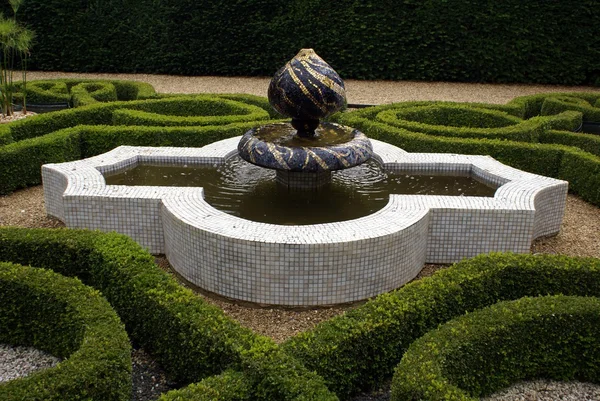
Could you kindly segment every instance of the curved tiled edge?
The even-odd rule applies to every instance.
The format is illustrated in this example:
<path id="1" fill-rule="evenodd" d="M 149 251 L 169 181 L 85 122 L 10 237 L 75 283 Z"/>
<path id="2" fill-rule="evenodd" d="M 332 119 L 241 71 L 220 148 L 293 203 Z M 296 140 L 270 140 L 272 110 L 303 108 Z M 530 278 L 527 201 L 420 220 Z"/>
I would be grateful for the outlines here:
<path id="1" fill-rule="evenodd" d="M 398 287 L 414 278 L 425 263 L 448 263 L 489 251 L 528 252 L 533 238 L 558 233 L 563 216 L 568 183 L 525 172 L 504 165 L 488 156 L 441 154 L 413 154 L 383 142 L 372 140 L 374 156 L 386 169 L 411 173 L 470 174 L 485 182 L 501 185 L 493 198 L 444 196 L 392 195 L 386 207 L 368 216 L 344 222 L 302 226 L 283 226 L 249 221 L 218 211 L 204 201 L 202 188 L 182 188 L 106 186 L 101 172 L 118 170 L 140 162 L 165 163 L 174 159 L 185 164 L 217 164 L 236 153 L 239 137 L 217 142 L 202 148 L 155 148 L 122 146 L 102 155 L 80 161 L 42 166 L 47 213 L 61 219 L 70 227 L 116 231 L 129 235 L 152 253 L 165 253 L 173 267 L 186 279 L 204 289 L 231 298 L 258 303 L 300 306 L 337 304 L 365 299 Z"/>

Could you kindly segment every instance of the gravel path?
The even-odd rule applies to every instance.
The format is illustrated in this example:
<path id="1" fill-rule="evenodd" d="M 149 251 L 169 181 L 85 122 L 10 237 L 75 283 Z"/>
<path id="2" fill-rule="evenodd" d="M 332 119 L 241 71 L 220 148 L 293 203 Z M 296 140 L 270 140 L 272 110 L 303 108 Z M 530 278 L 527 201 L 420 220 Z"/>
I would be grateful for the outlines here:
<path id="1" fill-rule="evenodd" d="M 490 84 L 438 82 L 392 81 L 369 81 L 345 80 L 347 99 L 349 104 L 376 104 L 415 100 L 438 100 L 464 102 L 479 102 L 503 104 L 516 97 L 544 92 L 555 92 L 588 91 L 600 92 L 600 87 L 537 85 L 505 84 Z M 158 93 L 244 93 L 266 96 L 270 78 L 264 77 L 246 77 L 182 76 L 139 74 L 99 74 L 43 72 L 34 71 L 26 73 L 28 80 L 62 78 L 117 79 L 142 81 L 152 84 Z"/>
<path id="2" fill-rule="evenodd" d="M 5 382 L 20 377 L 26 376 L 38 370 L 53 367 L 59 363 L 60 359 L 41 351 L 31 347 L 17 346 L 12 346 L 4 344 L 0 344 L 0 383 Z"/>
<path id="3" fill-rule="evenodd" d="M 348 103 L 375 104 L 414 100 L 436 100 L 482 102 L 504 104 L 514 97 L 543 92 L 590 91 L 600 92 L 599 87 L 577 87 L 534 85 L 506 85 L 484 84 L 366 81 L 346 80 Z M 147 82 L 153 85 L 159 93 L 248 93 L 265 96 L 270 78 L 200 77 L 187 77 L 140 74 L 97 74 L 30 72 L 27 79 L 76 78 L 128 79 Z M 224 299 L 198 294 L 221 308 L 224 312 L 244 325 L 279 342 L 288 338 L 346 310 L 349 306 L 335 308 L 297 311 L 273 308 L 258 308 L 234 304 Z M 569 194 L 565 218 L 559 236 L 536 240 L 532 246 L 532 253 L 557 253 L 575 256 L 590 256 L 600 258 L 600 209 L 585 202 Z M 18 191 L 8 196 L 0 196 L 0 225 L 58 228 L 64 226 L 60 221 L 47 217 L 44 212 L 42 187 L 38 186 Z M 600 400 L 600 386 L 574 383 L 531 382 L 514 386 L 484 401 L 495 401 Z M 158 365 L 142 350 L 134 350 L 132 355 L 134 376 L 133 401 L 147 401 L 157 399 L 159 394 L 173 388 L 174 384 L 168 380 Z M 20 370 L 5 364 L 10 360 L 14 361 L 25 360 L 28 364 L 39 365 L 29 353 L 18 349 L 9 357 L 14 348 L 0 345 L 0 379 L 9 372 L 13 374 Z M 355 397 L 351 401 L 389 401 L 389 386 L 380 390 Z M 427 276 L 446 266 L 426 265 L 419 277 Z M 159 265 L 169 272 L 168 262 L 162 258 L 156 258 Z"/>

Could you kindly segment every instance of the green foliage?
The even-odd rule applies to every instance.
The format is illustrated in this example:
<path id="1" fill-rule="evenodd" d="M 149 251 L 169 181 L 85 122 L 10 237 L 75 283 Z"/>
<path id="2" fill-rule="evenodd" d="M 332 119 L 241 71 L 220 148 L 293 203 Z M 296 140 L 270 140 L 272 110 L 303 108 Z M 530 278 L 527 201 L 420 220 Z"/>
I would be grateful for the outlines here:
<path id="1" fill-rule="evenodd" d="M 131 391 L 131 351 L 128 337 L 122 324 L 112 308 L 97 291 L 85 286 L 77 279 L 67 278 L 46 270 L 5 263 L 0 264 L 0 343 L 32 346 L 64 359 L 58 366 L 40 371 L 26 377 L 0 384 L 0 398 L 4 401 L 39 400 L 98 400 L 129 401 Z"/>
<path id="2" fill-rule="evenodd" d="M 159 401 L 180 401 L 184 400 L 205 401 L 243 401 L 252 400 L 251 389 L 248 382 L 242 373 L 229 370 L 220 375 L 209 377 L 196 384 L 192 384 L 182 389 L 171 391 L 162 395 Z"/>
<path id="3" fill-rule="evenodd" d="M 595 156 L 600 156 L 600 135 L 580 133 L 576 132 L 562 131 L 550 129 L 545 131 L 539 138 L 541 143 L 554 144 L 560 144 L 573 147 L 576 147 Z"/>
<path id="4" fill-rule="evenodd" d="M 407 285 L 396 291 L 381 295 L 362 306 L 318 325 L 315 329 L 302 333 L 283 344 L 284 350 L 303 362 L 308 369 L 315 371 L 324 378 L 328 387 L 341 397 L 376 386 L 389 377 L 411 343 L 438 325 L 467 312 L 483 308 L 503 300 L 511 300 L 523 297 L 556 294 L 583 296 L 600 296 L 600 260 L 591 258 L 574 258 L 546 255 L 541 256 L 502 254 L 481 255 L 461 262 L 448 269 L 440 271 L 433 276 Z"/>
<path id="5" fill-rule="evenodd" d="M 25 90 L 23 89 L 22 84 L 18 83 L 16 85 L 17 92 L 13 96 L 15 103 L 22 103 L 24 95 L 25 93 L 27 97 L 27 102 L 34 104 L 63 103 L 69 103 L 71 98 L 66 83 L 62 80 L 51 80 L 49 81 L 40 80 L 28 82 Z"/>
<path id="6" fill-rule="evenodd" d="M 134 81 L 114 80 L 61 79 L 39 80 L 28 82 L 25 89 L 22 82 L 15 83 L 14 103 L 22 103 L 22 99 L 26 94 L 28 103 L 40 105 L 58 103 L 68 103 L 75 107 L 93 104 L 95 100 L 99 102 L 138 100 L 152 98 L 157 96 L 152 86 L 146 83 Z"/>
<path id="7" fill-rule="evenodd" d="M 553 115 L 568 110 L 574 110 L 583 113 L 583 121 L 600 122 L 600 108 L 595 107 L 586 100 L 582 98 L 571 96 L 550 96 L 545 98 L 540 111 L 541 115 Z M 596 98 L 600 100 L 600 95 Z"/>
<path id="8" fill-rule="evenodd" d="M 0 105 L 2 113 L 9 116 L 13 114 L 14 72 L 17 68 L 17 61 L 21 63 L 23 83 L 26 84 L 26 67 L 27 59 L 34 36 L 33 32 L 17 22 L 17 12 L 23 2 L 22 0 L 9 0 L 12 11 L 12 18 L 7 18 L 0 12 L 0 48 L 1 52 L 0 63 Z"/>
<path id="9" fill-rule="evenodd" d="M 156 146 L 203 146 L 219 140 L 243 134 L 250 129 L 266 122 L 270 115 L 263 107 L 269 107 L 266 99 L 248 95 L 206 96 L 182 96 L 143 100 L 97 103 L 84 107 L 43 114 L 0 127 L 0 194 L 9 193 L 19 188 L 41 183 L 40 169 L 43 164 L 65 162 L 101 154 L 121 145 Z M 66 86 L 88 88 L 83 93 L 97 85 L 110 90 L 113 85 L 117 92 L 128 84 L 86 82 L 82 84 L 75 81 L 67 81 Z M 143 126 L 141 120 L 155 126 Z"/>
<path id="10" fill-rule="evenodd" d="M 565 152 L 561 160 L 560 169 L 558 177 L 569 182 L 570 189 L 581 196 L 581 198 L 595 205 L 600 205 L 600 157 L 581 151 L 574 150 L 574 151 Z"/>
<path id="11" fill-rule="evenodd" d="M 428 333 L 413 343 L 405 354 L 394 375 L 391 399 L 395 401 L 408 400 L 451 400 L 474 401 L 518 381 L 540 377 L 563 381 L 576 379 L 596 383 L 600 383 L 600 338 L 597 334 L 600 329 L 600 299 L 593 297 L 572 297 L 559 295 L 534 298 L 525 298 L 515 301 L 498 303 L 492 306 L 457 318 Z"/>
<path id="12" fill-rule="evenodd" d="M 600 205 L 597 183 L 600 179 L 600 149 L 598 135 L 570 132 L 581 126 L 583 111 L 561 107 L 553 111 L 558 114 L 540 115 L 547 99 L 574 99 L 573 104 L 592 104 L 600 95 L 593 93 L 569 93 L 565 94 L 541 94 L 517 98 L 505 105 L 493 105 L 438 102 L 410 102 L 372 107 L 349 113 L 343 113 L 333 116 L 334 120 L 363 131 L 371 138 L 382 140 L 400 147 L 409 152 L 479 154 L 489 155 L 506 164 L 529 172 L 569 180 L 571 191 L 579 195 L 585 200 L 596 205 Z M 520 123 L 503 127 L 501 125 L 519 121 Z M 519 116 L 528 118 L 520 121 Z"/>
<path id="13" fill-rule="evenodd" d="M 76 128 L 58 131 L 50 135 L 43 136 L 39 138 L 29 139 L 9 144 L 0 148 L 0 194 L 10 193 L 16 189 L 36 185 L 41 183 L 40 169 L 43 164 L 52 163 L 60 163 L 66 161 L 81 159 L 79 135 Z"/>
<path id="14" fill-rule="evenodd" d="M 189 96 L 185 97 L 177 97 L 131 104 L 126 108 L 116 110 L 113 114 L 113 125 L 152 126 L 191 126 L 224 125 L 238 122 L 268 120 L 269 116 L 266 110 L 256 106 L 213 96 Z"/>
<path id="15" fill-rule="evenodd" d="M 595 83 L 600 75 L 597 61 L 600 57 L 597 27 L 591 22 L 600 20 L 600 14 L 596 0 L 561 2 L 508 0 L 500 2 L 471 2 L 447 0 L 387 2 L 380 0 L 351 1 L 301 0 L 290 2 L 274 0 L 253 0 L 245 2 L 193 2 L 180 0 L 165 2 L 152 1 L 130 2 L 111 0 L 99 2 L 84 2 L 73 0 L 28 0 L 24 5 L 23 19 L 30 28 L 40 33 L 31 62 L 35 69 L 57 71 L 139 72 L 190 75 L 272 75 L 302 47 L 312 47 L 345 78 L 409 80 L 490 82 L 530 82 L 564 84 Z"/>
<path id="16" fill-rule="evenodd" d="M 151 353 L 169 374 L 182 383 L 196 382 L 229 369 L 241 372 L 225 379 L 227 384 L 233 379 L 242 393 L 248 389 L 252 400 L 336 400 L 336 396 L 328 392 L 321 379 L 284 353 L 269 339 L 256 335 L 224 315 L 220 309 L 207 303 L 179 284 L 156 265 L 153 258 L 131 239 L 123 235 L 77 230 L 53 230 L 8 228 L 0 227 L 0 259 L 16 263 L 30 264 L 50 269 L 67 276 L 77 276 L 85 283 L 101 291 L 122 319 L 132 340 Z M 210 386 L 223 389 L 221 379 L 216 378 L 201 383 L 200 389 Z M 179 400 L 194 399 L 198 391 L 193 388 L 178 392 L 191 398 L 172 398 Z M 257 376 L 252 373 L 256 369 L 262 373 Z"/>
<path id="17" fill-rule="evenodd" d="M 543 129 L 541 120 L 530 120 L 524 121 L 505 112 L 497 110 L 488 110 L 467 105 L 437 104 L 433 102 L 428 105 L 412 107 L 400 107 L 396 109 L 389 109 L 381 112 L 376 116 L 376 120 L 393 126 L 430 135 L 453 137 L 468 137 L 496 139 L 505 139 L 526 142 L 536 142 Z"/>
<path id="18" fill-rule="evenodd" d="M 99 102 L 112 102 L 118 100 L 115 86 L 109 82 L 83 82 L 72 87 L 71 92 L 73 107 L 78 107 L 90 105 Z"/>
<path id="19" fill-rule="evenodd" d="M 518 97 L 509 102 L 507 106 L 523 108 L 524 114 L 523 118 L 530 118 L 534 116 L 556 114 L 562 111 L 571 110 L 583 112 L 600 99 L 600 94 L 591 92 L 569 92 L 565 93 L 542 93 L 531 95 Z M 556 102 L 551 101 L 546 104 L 547 99 L 564 99 Z M 545 102 L 546 108 L 544 114 L 542 111 Z"/>

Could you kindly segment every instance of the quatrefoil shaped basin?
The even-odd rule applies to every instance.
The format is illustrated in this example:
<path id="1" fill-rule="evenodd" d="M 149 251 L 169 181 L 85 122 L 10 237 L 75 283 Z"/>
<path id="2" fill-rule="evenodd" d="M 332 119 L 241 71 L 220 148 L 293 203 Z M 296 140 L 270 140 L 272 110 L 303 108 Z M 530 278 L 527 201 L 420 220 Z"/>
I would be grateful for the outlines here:
<path id="1" fill-rule="evenodd" d="M 68 227 L 116 231 L 130 236 L 153 254 L 165 254 L 173 267 L 183 278 L 203 289 L 229 298 L 263 304 L 299 306 L 329 305 L 362 300 L 394 289 L 413 279 L 426 263 L 449 263 L 491 251 L 529 252 L 532 240 L 538 237 L 558 233 L 564 212 L 568 183 L 518 170 L 504 165 L 488 156 L 445 154 L 414 154 L 380 141 L 371 140 L 374 156 L 387 171 L 430 174 L 460 172 L 487 183 L 499 186 L 493 197 L 410 195 L 390 195 L 388 204 L 377 212 L 357 219 L 333 223 L 297 226 L 286 226 L 250 221 L 216 210 L 204 200 L 202 187 L 107 186 L 102 173 L 122 170 L 139 164 L 176 162 L 191 165 L 221 164 L 228 158 L 236 155 L 240 136 L 217 142 L 202 148 L 157 148 L 122 146 L 102 155 L 74 162 L 44 165 L 42 171 L 47 214 L 63 220 Z"/>

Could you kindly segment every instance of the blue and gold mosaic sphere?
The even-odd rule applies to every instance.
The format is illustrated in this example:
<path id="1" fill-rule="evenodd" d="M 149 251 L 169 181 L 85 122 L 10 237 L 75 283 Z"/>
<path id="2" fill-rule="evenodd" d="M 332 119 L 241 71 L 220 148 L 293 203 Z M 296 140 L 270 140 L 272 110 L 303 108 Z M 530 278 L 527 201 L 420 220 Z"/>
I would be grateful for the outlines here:
<path id="1" fill-rule="evenodd" d="M 304 121 L 317 121 L 328 116 L 344 107 L 346 103 L 346 97 L 344 84 L 341 78 L 331 66 L 316 54 L 313 49 L 303 49 L 275 74 L 270 83 L 268 90 L 269 102 L 276 111 L 295 120 Z"/>
<path id="2" fill-rule="evenodd" d="M 241 158 L 253 164 L 283 172 L 322 175 L 331 179 L 330 171 L 354 167 L 368 160 L 372 155 L 372 146 L 368 138 L 360 131 L 333 123 L 320 123 L 320 119 L 328 116 L 344 107 L 346 103 L 344 83 L 337 73 L 311 49 L 302 49 L 296 56 L 277 72 L 271 81 L 268 91 L 269 102 L 279 113 L 292 118 L 291 123 L 269 124 L 249 130 L 238 143 L 238 152 Z"/>

